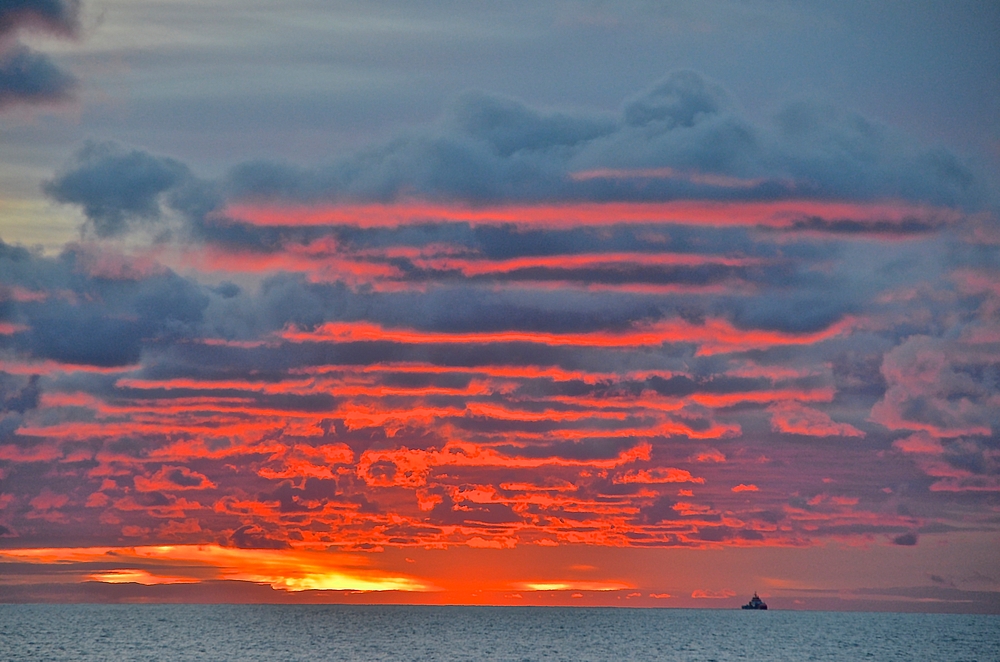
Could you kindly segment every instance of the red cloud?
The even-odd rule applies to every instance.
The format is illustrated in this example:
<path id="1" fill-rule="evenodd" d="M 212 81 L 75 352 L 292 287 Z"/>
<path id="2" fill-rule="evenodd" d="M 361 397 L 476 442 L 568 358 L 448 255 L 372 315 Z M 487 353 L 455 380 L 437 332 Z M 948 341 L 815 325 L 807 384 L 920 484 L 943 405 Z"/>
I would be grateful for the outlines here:
<path id="1" fill-rule="evenodd" d="M 27 326 L 4 321 L 0 321 L 0 335 L 12 335 L 26 331 L 30 328 Z"/>
<path id="2" fill-rule="evenodd" d="M 371 322 L 328 322 L 311 331 L 303 331 L 291 325 L 282 332 L 281 337 L 292 342 L 328 342 L 337 343 L 367 341 L 392 342 L 406 344 L 476 344 L 499 343 L 534 343 L 543 345 L 606 348 L 619 348 L 653 346 L 671 343 L 692 343 L 698 345 L 698 355 L 704 355 L 790 345 L 809 345 L 847 333 L 855 323 L 852 318 L 846 318 L 821 331 L 799 334 L 765 330 L 739 329 L 723 319 L 708 319 L 702 324 L 694 324 L 683 319 L 674 319 L 636 327 L 626 331 L 601 331 L 578 333 L 560 333 L 525 331 L 477 332 L 446 333 L 402 328 L 391 329 Z"/>
<path id="3" fill-rule="evenodd" d="M 701 463 L 726 463 L 726 455 L 715 449 L 711 449 L 694 455 L 694 461 Z"/>
<path id="4" fill-rule="evenodd" d="M 783 433 L 813 436 L 840 436 L 865 437 L 865 433 L 846 423 L 836 423 L 824 412 L 807 407 L 795 401 L 784 401 L 771 406 L 767 409 L 772 415 L 772 429 Z"/>
<path id="5" fill-rule="evenodd" d="M 371 486 L 386 487 L 390 486 L 419 487 L 426 484 L 427 476 L 432 468 L 450 466 L 515 468 L 562 467 L 581 467 L 612 468 L 635 461 L 650 459 L 651 446 L 647 443 L 641 443 L 620 453 L 613 459 L 601 459 L 579 460 L 554 456 L 538 458 L 503 455 L 492 449 L 461 442 L 450 442 L 440 450 L 423 450 L 403 448 L 381 451 L 367 450 L 358 461 L 357 474 Z"/>
<path id="6" fill-rule="evenodd" d="M 698 589 L 692 592 L 691 597 L 698 599 L 722 599 L 735 597 L 736 593 L 729 589 L 724 589 L 719 591 L 705 590 Z"/>
<path id="7" fill-rule="evenodd" d="M 164 465 L 158 471 L 148 478 L 138 475 L 134 477 L 134 483 L 137 490 L 141 492 L 166 491 L 195 490 L 213 489 L 217 486 L 204 475 L 182 466 L 172 466 Z"/>
<path id="8" fill-rule="evenodd" d="M 68 496 L 64 494 L 56 494 L 46 487 L 42 491 L 40 495 L 30 500 L 30 504 L 37 510 L 45 510 L 62 507 L 69 501 Z"/>
<path id="9" fill-rule="evenodd" d="M 980 381 L 963 365 L 968 364 L 989 364 L 996 360 L 992 343 L 982 344 L 962 340 L 932 338 L 927 336 L 913 336 L 886 354 L 882 366 L 882 372 L 888 384 L 884 397 L 872 407 L 870 419 L 890 429 L 922 431 L 939 438 L 951 438 L 966 435 L 989 435 L 993 432 L 990 422 L 996 408 L 996 391 L 984 381 Z"/>
<path id="10" fill-rule="evenodd" d="M 688 482 L 701 484 L 705 482 L 705 478 L 692 476 L 688 471 L 670 467 L 657 468 L 629 471 L 614 478 L 614 483 L 619 484 L 642 483 L 683 483 Z"/>
<path id="11" fill-rule="evenodd" d="M 594 225 L 606 226 L 612 218 L 617 223 L 658 224 L 684 224 L 721 227 L 732 226 L 765 226 L 779 228 L 791 227 L 798 219 L 815 218 L 831 221 L 848 218 L 858 221 L 902 223 L 909 219 L 920 219 L 936 223 L 958 221 L 963 215 L 955 210 L 902 203 L 876 204 L 806 200 L 791 200 L 772 202 L 718 202 L 698 200 L 648 203 L 611 202 L 607 203 L 572 203 L 553 205 L 513 205 L 474 208 L 466 206 L 428 203 L 370 204 L 326 206 L 232 204 L 222 212 L 223 216 L 263 226 L 287 226 L 350 225 L 363 228 L 390 227 L 431 222 L 457 222 L 478 225 L 514 224 L 549 229 Z"/>
<path id="12" fill-rule="evenodd" d="M 939 439 L 924 431 L 919 431 L 905 438 L 894 441 L 892 446 L 906 453 L 932 455 L 939 455 L 943 453 L 944 449 Z"/>

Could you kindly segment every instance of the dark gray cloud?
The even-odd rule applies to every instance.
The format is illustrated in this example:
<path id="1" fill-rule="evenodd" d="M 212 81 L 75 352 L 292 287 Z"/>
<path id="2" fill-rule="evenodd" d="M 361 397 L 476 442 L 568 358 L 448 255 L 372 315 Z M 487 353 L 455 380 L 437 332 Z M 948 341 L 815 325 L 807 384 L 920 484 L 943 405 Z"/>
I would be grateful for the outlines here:
<path id="1" fill-rule="evenodd" d="M 6 441 L 14 437 L 23 420 L 23 414 L 38 407 L 41 391 L 39 383 L 39 375 L 32 375 L 28 377 L 10 374 L 6 372 L 0 371 L 0 441 Z"/>
<path id="2" fill-rule="evenodd" d="M 78 28 L 80 4 L 79 0 L 5 0 L 0 7 L 0 37 L 20 28 L 40 29 L 55 33 L 69 35 L 74 33 Z"/>
<path id="3" fill-rule="evenodd" d="M 720 113 L 727 104 L 726 93 L 720 87 L 708 82 L 700 75 L 691 71 L 681 71 L 660 81 L 641 93 L 627 100 L 623 108 L 624 122 L 631 126 L 645 126 L 662 123 L 669 129 L 681 127 L 692 127 L 706 117 Z"/>
<path id="4" fill-rule="evenodd" d="M 0 412 L 12 412 L 23 413 L 38 406 L 40 392 L 38 384 L 39 376 L 35 375 L 26 378 L 8 374 L 0 371 Z"/>
<path id="5" fill-rule="evenodd" d="M 189 218 L 198 218 L 212 209 L 214 204 L 205 201 L 206 192 L 203 184 L 197 181 L 185 165 L 173 159 L 151 155 L 141 150 L 126 148 L 114 142 L 88 142 L 61 173 L 44 185 L 45 192 L 57 201 L 80 205 L 97 237 L 108 237 L 124 233 L 132 229 L 153 227 L 164 218 L 164 207 L 184 214 Z"/>
<path id="6" fill-rule="evenodd" d="M 922 219 L 911 217 L 900 222 L 884 221 L 862 221 L 851 219 L 840 219 L 830 220 L 812 216 L 793 221 L 790 229 L 794 231 L 815 232 L 850 235 L 855 234 L 880 235 L 905 237 L 904 236 L 930 233 L 945 227 L 946 221 L 942 219 L 938 221 Z"/>
<path id="7" fill-rule="evenodd" d="M 19 103 L 35 103 L 59 101 L 69 98 L 77 85 L 76 78 L 58 67 L 48 56 L 37 53 L 17 43 L 10 43 L 6 37 L 20 29 L 34 29 L 65 36 L 72 36 L 78 29 L 80 2 L 76 0 L 7 0 L 0 7 L 0 108 Z"/>
<path id="8" fill-rule="evenodd" d="M 0 54 L 0 108 L 17 103 L 32 103 L 63 100 L 69 97 L 76 86 L 76 79 L 56 66 L 47 56 L 36 53 L 24 47 L 16 47 Z"/>
<path id="9" fill-rule="evenodd" d="M 564 147 L 569 148 L 614 133 L 617 122 L 611 117 L 572 115 L 557 112 L 546 113 L 535 110 L 516 100 L 477 92 L 465 92 L 454 101 L 446 120 L 455 130 L 473 139 L 488 144 L 493 152 L 503 157 L 509 157 L 520 151 L 538 151 Z"/>
<path id="10" fill-rule="evenodd" d="M 853 201 L 889 199 L 975 208 L 982 186 L 956 157 L 941 149 L 927 149 L 866 118 L 826 108 L 799 104 L 785 109 L 771 125 L 756 125 L 739 116 L 722 88 L 693 71 L 679 71 L 626 100 L 618 114 L 572 113 L 535 109 L 516 100 L 472 92 L 459 95 L 437 123 L 312 169 L 285 163 L 255 161 L 238 164 L 218 183 L 197 177 L 180 161 L 109 142 L 87 143 L 44 189 L 53 200 L 82 206 L 89 227 L 101 238 L 139 230 L 167 235 L 175 230 L 184 238 L 271 253 L 333 232 L 341 240 L 370 242 L 379 235 L 409 233 L 413 242 L 440 240 L 474 241 L 488 255 L 544 254 L 544 245 L 577 241 L 585 230 L 534 232 L 541 241 L 527 241 L 522 230 L 506 250 L 492 241 L 502 240 L 503 227 L 475 228 L 452 223 L 443 234 L 430 220 L 426 227 L 386 231 L 351 228 L 258 227 L 221 216 L 226 200 L 347 201 L 394 201 L 413 197 L 470 203 L 597 201 L 664 201 L 683 199 L 759 201 L 806 198 Z M 953 218 L 858 219 L 806 216 L 790 220 L 787 231 L 829 235 L 913 236 L 937 232 L 954 222 Z M 511 272 L 506 278 L 588 282 L 711 283 L 732 275 L 716 268 L 714 273 L 585 273 Z M 436 275 L 410 270 L 409 279 L 434 279 Z"/>
<path id="11" fill-rule="evenodd" d="M 0 242 L 0 277 L 11 287 L 46 293 L 22 302 L 8 301 L 0 304 L 0 316 L 24 329 L 13 335 L 0 338 L 3 347 L 27 352 L 29 356 L 76 364 L 112 366 L 138 362 L 144 344 L 187 335 L 201 318 L 210 297 L 203 287 L 168 270 L 160 268 L 146 270 L 131 264 L 122 256 L 100 254 L 84 246 L 69 245 L 57 258 L 44 257 Z"/>
<path id="12" fill-rule="evenodd" d="M 769 125 L 757 125 L 738 115 L 722 88 L 693 71 L 677 71 L 626 101 L 618 115 L 577 115 L 537 110 L 510 99 L 473 92 L 458 96 L 436 127 L 406 135 L 319 168 L 307 169 L 279 163 L 253 162 L 235 167 L 228 176 L 227 190 L 236 197 L 306 200 L 392 200 L 409 196 L 482 202 L 566 200 L 668 200 L 682 198 L 760 200 L 798 198 L 869 200 L 891 198 L 950 205 L 975 205 L 980 195 L 979 186 L 968 168 L 946 150 L 925 148 L 862 116 L 802 103 L 789 106 Z M 855 229 L 837 226 L 835 232 Z"/>

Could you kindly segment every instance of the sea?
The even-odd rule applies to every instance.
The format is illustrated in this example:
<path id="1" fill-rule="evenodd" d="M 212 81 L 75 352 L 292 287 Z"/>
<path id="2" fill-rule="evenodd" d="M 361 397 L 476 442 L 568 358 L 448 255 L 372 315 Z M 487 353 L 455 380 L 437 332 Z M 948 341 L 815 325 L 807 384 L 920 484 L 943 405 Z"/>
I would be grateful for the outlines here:
<path id="1" fill-rule="evenodd" d="M 761 661 L 862 660 L 892 661 L 981 662 L 1000 660 L 1000 616 L 943 614 L 598 608 L 279 605 L 141 605 L 0 605 L 0 660 L 143 661 L 233 660 L 239 662 L 266 661 L 360 661 L 545 660 L 626 662 L 631 660 L 700 661 L 756 660 Z"/>

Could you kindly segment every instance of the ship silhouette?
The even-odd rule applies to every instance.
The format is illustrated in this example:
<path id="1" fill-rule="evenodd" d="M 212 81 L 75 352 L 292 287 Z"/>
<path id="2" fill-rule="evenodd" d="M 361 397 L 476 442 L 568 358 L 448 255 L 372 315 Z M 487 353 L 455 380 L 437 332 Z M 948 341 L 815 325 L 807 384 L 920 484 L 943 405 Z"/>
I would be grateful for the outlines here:
<path id="1" fill-rule="evenodd" d="M 755 591 L 754 594 L 750 601 L 745 606 L 744 604 L 741 608 L 745 610 L 767 610 L 768 608 L 766 604 L 759 597 Z"/>

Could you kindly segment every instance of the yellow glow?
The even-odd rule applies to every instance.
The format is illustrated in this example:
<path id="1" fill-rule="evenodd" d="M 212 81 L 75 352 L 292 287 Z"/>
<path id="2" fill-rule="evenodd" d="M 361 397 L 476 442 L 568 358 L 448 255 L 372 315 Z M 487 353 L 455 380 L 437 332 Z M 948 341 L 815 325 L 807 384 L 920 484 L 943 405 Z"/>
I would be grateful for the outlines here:
<path id="1" fill-rule="evenodd" d="M 78 238 L 78 229 L 83 216 L 71 208 L 53 205 L 45 200 L 20 198 L 20 199 L 0 198 L 0 215 L 3 219 L 4 240 L 10 243 L 20 243 L 30 246 L 41 245 L 47 253 L 55 253 L 68 242 Z"/>
<path id="2" fill-rule="evenodd" d="M 371 566 L 371 559 L 365 556 L 292 549 L 247 549 L 223 547 L 216 545 L 177 545 L 166 546 L 12 549 L 0 551 L 0 561 L 14 561 L 40 564 L 59 564 L 114 561 L 132 566 L 148 566 L 149 570 L 142 568 L 128 568 L 87 575 L 88 579 L 110 583 L 193 583 L 206 579 L 238 580 L 270 585 L 274 589 L 290 591 L 316 590 L 389 591 L 431 591 L 434 587 L 412 577 L 392 575 Z M 160 567 L 169 567 L 169 575 L 155 572 Z"/>
<path id="3" fill-rule="evenodd" d="M 310 590 L 350 590 L 373 591 L 398 590 L 402 591 L 425 590 L 421 588 L 414 588 L 414 581 L 406 578 L 391 578 L 383 577 L 371 580 L 334 572 L 329 573 L 311 573 L 302 577 L 276 577 L 262 580 L 276 588 L 280 588 L 291 591 Z"/>
<path id="4" fill-rule="evenodd" d="M 118 569 L 87 575 L 87 579 L 106 583 L 137 583 L 146 585 L 167 584 L 198 583 L 197 579 L 189 577 L 167 576 L 154 574 L 142 569 Z"/>

